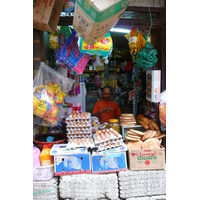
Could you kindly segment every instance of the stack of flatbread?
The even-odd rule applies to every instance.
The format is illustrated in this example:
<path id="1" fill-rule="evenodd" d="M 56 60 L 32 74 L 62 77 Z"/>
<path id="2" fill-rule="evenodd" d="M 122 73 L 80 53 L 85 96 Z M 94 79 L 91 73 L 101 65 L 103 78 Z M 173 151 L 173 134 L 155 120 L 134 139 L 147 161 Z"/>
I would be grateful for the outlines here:
<path id="1" fill-rule="evenodd" d="M 137 131 L 139 130 L 129 129 L 131 130 L 127 131 L 127 135 L 125 136 L 127 148 L 130 150 L 147 149 L 155 149 L 160 148 L 161 142 L 162 142 L 162 138 L 166 136 L 165 134 L 161 134 L 161 132 L 159 131 L 152 130 L 148 130 L 145 132 Z"/>
<path id="2" fill-rule="evenodd" d="M 133 126 L 137 123 L 136 122 L 134 115 L 130 113 L 124 113 L 123 115 L 122 113 L 119 119 L 121 127 L 122 126 Z"/>

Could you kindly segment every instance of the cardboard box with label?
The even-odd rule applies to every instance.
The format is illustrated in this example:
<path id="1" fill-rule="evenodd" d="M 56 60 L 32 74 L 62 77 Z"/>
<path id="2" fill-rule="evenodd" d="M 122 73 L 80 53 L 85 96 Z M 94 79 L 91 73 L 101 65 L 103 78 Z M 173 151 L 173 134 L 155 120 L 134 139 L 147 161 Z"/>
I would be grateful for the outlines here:
<path id="1" fill-rule="evenodd" d="M 146 86 L 147 84 L 146 93 L 146 99 L 150 101 L 151 102 L 155 102 L 157 96 L 160 95 L 161 85 L 161 70 L 147 70 L 146 73 Z"/>
<path id="2" fill-rule="evenodd" d="M 77 148 L 73 150 L 70 150 L 68 149 L 66 144 L 54 144 L 52 148 L 51 147 L 50 155 L 53 156 L 54 156 L 54 172 L 55 176 L 58 176 L 72 174 L 78 174 L 91 173 L 91 158 L 90 160 L 91 155 L 87 148 Z"/>
<path id="3" fill-rule="evenodd" d="M 34 7 L 33 8 L 33 27 L 40 30 L 45 31 L 52 33 L 56 31 L 57 25 L 60 18 L 60 15 L 64 5 L 65 1 L 66 0 L 37 0 L 36 6 Z"/>
<path id="4" fill-rule="evenodd" d="M 92 0 L 94 1 L 88 0 L 77 0 L 75 6 L 74 16 L 73 21 L 73 26 L 77 33 L 81 34 L 80 35 L 86 43 L 91 44 L 95 43 L 98 40 L 104 37 L 109 30 L 116 25 L 120 17 L 123 13 L 127 7 L 130 1 L 131 0 Z"/>
<path id="5" fill-rule="evenodd" d="M 42 24 L 42 19 L 44 11 L 45 6 L 46 4 L 46 0 L 34 0 L 33 3 L 33 28 L 40 29 L 38 30 L 43 30 L 44 28 Z"/>
<path id="6" fill-rule="evenodd" d="M 127 170 L 127 163 L 126 154 L 127 148 L 125 144 L 124 144 L 120 147 L 116 148 L 107 150 L 100 152 L 92 151 L 92 173 L 97 174 L 102 174 L 114 172 L 125 171 Z"/>
<path id="7" fill-rule="evenodd" d="M 129 150 L 128 153 L 128 157 L 129 169 L 132 170 L 140 170 L 159 169 L 165 169 L 165 148 L 161 146 L 161 148 L 159 149 L 147 149 L 133 150 Z"/>

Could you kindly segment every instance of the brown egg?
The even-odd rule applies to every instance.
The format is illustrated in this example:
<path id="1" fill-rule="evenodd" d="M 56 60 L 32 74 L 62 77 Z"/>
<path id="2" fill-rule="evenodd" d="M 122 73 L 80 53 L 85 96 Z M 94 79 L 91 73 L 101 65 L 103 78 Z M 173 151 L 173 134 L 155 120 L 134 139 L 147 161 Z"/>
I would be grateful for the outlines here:
<path id="1" fill-rule="evenodd" d="M 74 118 L 75 120 L 76 116 L 75 113 L 74 115 L 73 113 L 72 118 Z"/>
<path id="2" fill-rule="evenodd" d="M 97 140 L 100 142 L 101 141 L 101 137 L 99 136 L 97 136 Z"/>
<path id="3" fill-rule="evenodd" d="M 71 113 L 68 118 L 71 119 L 69 118 L 73 118 L 72 117 Z"/>
<path id="4" fill-rule="evenodd" d="M 107 145 L 109 146 L 110 147 L 111 147 L 111 143 Z"/>
<path id="5" fill-rule="evenodd" d="M 80 137 L 79 139 L 78 137 L 77 144 L 80 145 L 81 141 Z"/>
<path id="6" fill-rule="evenodd" d="M 75 138 L 73 140 L 75 144 L 77 142 L 77 138 Z"/>
<path id="7" fill-rule="evenodd" d="M 86 144 L 89 144 L 89 138 L 86 138 Z"/>
<path id="8" fill-rule="evenodd" d="M 85 142 L 85 138 L 82 138 L 81 141 L 83 145 Z"/>
<path id="9" fill-rule="evenodd" d="M 80 122 L 77 122 L 77 126 L 80 126 Z"/>
<path id="10" fill-rule="evenodd" d="M 80 114 L 79 113 L 78 109 L 77 111 L 75 111 L 76 114 Z"/>
<path id="11" fill-rule="evenodd" d="M 105 133 L 105 130 L 103 128 L 102 133 Z"/>
<path id="12" fill-rule="evenodd" d="M 112 143 L 112 146 L 116 146 L 116 144 L 114 143 Z"/>
<path id="13" fill-rule="evenodd" d="M 84 117 L 87 118 L 88 114 L 89 113 L 85 112 Z"/>
<path id="14" fill-rule="evenodd" d="M 101 136 L 102 140 L 105 140 L 105 135 L 103 133 Z"/>
<path id="15" fill-rule="evenodd" d="M 70 140 L 69 138 L 69 142 L 72 143 L 73 141 L 72 137 Z"/>
<path id="16" fill-rule="evenodd" d="M 72 112 L 72 115 L 76 113 L 76 111 L 74 109 Z"/>
<path id="17" fill-rule="evenodd" d="M 111 132 L 115 130 L 112 128 L 109 129 Z"/>
<path id="18" fill-rule="evenodd" d="M 89 139 L 90 143 L 93 143 L 93 139 L 91 138 Z"/>
<path id="19" fill-rule="evenodd" d="M 117 142 L 118 147 L 120 144 L 120 142 Z"/>
<path id="20" fill-rule="evenodd" d="M 105 133 L 105 137 L 109 139 L 110 137 L 111 136 L 107 133 Z"/>
<path id="21" fill-rule="evenodd" d="M 76 126 L 76 122 L 73 122 L 73 126 Z"/>
<path id="22" fill-rule="evenodd" d="M 83 126 L 83 122 L 80 122 L 80 125 Z"/>
<path id="23" fill-rule="evenodd" d="M 79 112 L 77 115 L 77 118 L 80 118 L 81 116 L 81 114 Z"/>
<path id="24" fill-rule="evenodd" d="M 84 117 L 84 113 L 81 113 L 80 117 L 83 118 Z"/>
<path id="25" fill-rule="evenodd" d="M 110 132 L 110 130 L 108 129 L 104 130 L 107 132 Z"/>
<path id="26" fill-rule="evenodd" d="M 107 148 L 107 145 L 104 145 L 104 148 Z"/>

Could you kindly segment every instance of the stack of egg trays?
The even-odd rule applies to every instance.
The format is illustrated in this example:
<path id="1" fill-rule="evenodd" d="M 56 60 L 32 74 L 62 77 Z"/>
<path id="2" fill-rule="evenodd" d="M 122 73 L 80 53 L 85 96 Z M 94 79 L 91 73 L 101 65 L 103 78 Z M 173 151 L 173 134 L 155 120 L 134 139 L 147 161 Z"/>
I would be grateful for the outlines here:
<path id="1" fill-rule="evenodd" d="M 127 170 L 128 171 L 119 172 L 118 175 L 119 188 L 120 194 L 120 198 L 125 199 L 133 197 L 137 197 L 159 195 L 165 195 L 166 193 L 166 171 L 164 170 L 138 170 L 133 171 Z"/>
<path id="2" fill-rule="evenodd" d="M 97 151 L 101 151 L 109 149 L 118 147 L 123 145 L 123 142 L 122 137 L 119 133 L 117 137 L 115 135 L 111 134 L 111 136 L 108 140 L 108 138 L 105 138 L 105 140 L 101 139 L 101 141 L 98 141 L 96 135 L 97 134 L 93 134 L 94 141 L 96 148 L 97 146 Z"/>
<path id="3" fill-rule="evenodd" d="M 52 179 L 45 181 L 33 181 L 33 200 L 39 200 L 43 199 L 48 200 L 59 200 L 58 185 L 58 177 L 53 177 Z"/>
<path id="4" fill-rule="evenodd" d="M 60 177 L 59 190 L 60 196 L 63 200 L 68 198 L 73 199 L 88 199 L 92 200 L 101 199 L 110 199 L 115 200 L 119 199 L 119 193 L 117 175 L 116 173 L 111 173 L 109 174 L 85 174 L 62 176 Z"/>
<path id="5" fill-rule="evenodd" d="M 136 197 L 128 198 L 125 200 L 166 200 L 166 195 L 157 195 L 153 196 L 149 196 L 141 197 Z"/>
<path id="6" fill-rule="evenodd" d="M 69 139 L 72 138 L 91 138 L 92 136 L 92 131 L 91 116 L 89 112 L 88 115 L 86 118 L 77 118 L 67 117 L 66 120 L 66 124 L 67 136 Z"/>

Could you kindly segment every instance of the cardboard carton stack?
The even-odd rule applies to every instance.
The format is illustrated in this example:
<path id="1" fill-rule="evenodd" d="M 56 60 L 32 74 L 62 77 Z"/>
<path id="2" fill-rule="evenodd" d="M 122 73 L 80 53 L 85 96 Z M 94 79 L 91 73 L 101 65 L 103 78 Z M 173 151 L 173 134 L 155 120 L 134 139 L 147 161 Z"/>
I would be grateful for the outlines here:
<path id="1" fill-rule="evenodd" d="M 111 174 L 99 175 L 93 174 L 89 174 L 61 176 L 60 179 L 59 187 L 60 197 L 63 199 L 69 198 L 84 199 L 98 199 L 102 198 L 113 199 L 113 200 L 118 199 L 118 183 L 117 176 L 116 172 Z"/>
<path id="2" fill-rule="evenodd" d="M 47 181 L 33 181 L 33 200 L 39 200 L 43 199 L 47 200 L 57 200 L 59 199 L 58 190 L 58 178 L 56 177 L 53 178 Z"/>
<path id="3" fill-rule="evenodd" d="M 138 171 L 134 171 L 126 170 L 128 171 L 118 173 L 119 189 L 121 198 L 124 199 L 135 197 L 155 196 L 156 195 L 165 195 L 166 193 L 166 171 L 164 170 L 150 170 Z"/>

